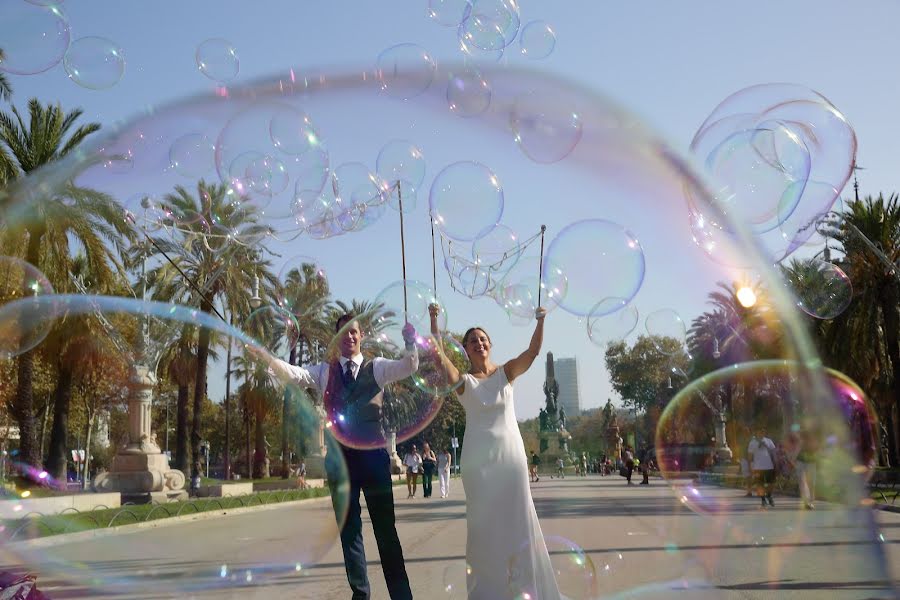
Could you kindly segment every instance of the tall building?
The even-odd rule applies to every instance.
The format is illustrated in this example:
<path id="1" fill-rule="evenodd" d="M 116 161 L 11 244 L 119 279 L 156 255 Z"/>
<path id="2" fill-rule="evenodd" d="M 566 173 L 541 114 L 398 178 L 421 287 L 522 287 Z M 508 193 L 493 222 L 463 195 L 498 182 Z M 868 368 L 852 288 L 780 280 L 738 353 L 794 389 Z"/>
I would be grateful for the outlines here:
<path id="1" fill-rule="evenodd" d="M 554 369 L 555 379 L 558 383 L 559 388 L 559 392 L 557 400 L 560 407 L 564 408 L 567 418 L 581 415 L 581 402 L 578 381 L 577 358 L 558 358 L 554 360 Z"/>

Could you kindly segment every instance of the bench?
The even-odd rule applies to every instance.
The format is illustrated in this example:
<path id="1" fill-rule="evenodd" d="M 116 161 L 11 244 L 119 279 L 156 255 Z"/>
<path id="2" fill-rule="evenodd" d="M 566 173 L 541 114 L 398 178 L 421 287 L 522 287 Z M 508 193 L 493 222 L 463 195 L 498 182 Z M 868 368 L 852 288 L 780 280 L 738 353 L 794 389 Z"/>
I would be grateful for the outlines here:
<path id="1" fill-rule="evenodd" d="M 870 493 L 876 500 L 880 499 L 882 504 L 887 504 L 894 505 L 896 500 L 900 494 L 900 471 L 888 470 L 881 471 L 876 469 L 869 480 L 868 485 Z"/>

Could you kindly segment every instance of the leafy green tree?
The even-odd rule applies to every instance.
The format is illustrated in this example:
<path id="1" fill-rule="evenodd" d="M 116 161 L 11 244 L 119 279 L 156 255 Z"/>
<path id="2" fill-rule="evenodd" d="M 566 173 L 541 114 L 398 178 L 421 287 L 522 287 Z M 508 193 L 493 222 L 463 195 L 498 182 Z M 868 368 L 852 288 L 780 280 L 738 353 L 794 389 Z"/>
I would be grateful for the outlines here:
<path id="1" fill-rule="evenodd" d="M 133 229 L 122 216 L 120 207 L 110 196 L 88 188 L 81 187 L 70 181 L 59 189 L 49 192 L 51 196 L 25 206 L 3 233 L 3 246 L 24 248 L 24 260 L 42 270 L 57 290 L 65 290 L 73 244 L 77 245 L 83 253 L 94 277 L 100 280 L 111 280 L 113 270 L 117 270 L 124 276 L 119 259 L 124 251 L 125 242 L 133 236 Z M 88 136 L 100 129 L 100 124 L 90 123 L 74 128 L 83 111 L 76 109 L 66 114 L 59 105 L 43 105 L 35 98 L 28 103 L 28 122 L 14 106 L 11 113 L 0 112 L 0 157 L 7 157 L 0 169 L 6 172 L 6 180 L 17 179 L 66 156 L 77 149 Z M 17 358 L 17 394 L 13 410 L 20 432 L 20 451 L 24 462 L 35 465 L 40 461 L 35 437 L 33 407 L 33 378 L 34 350 L 24 353 Z"/>

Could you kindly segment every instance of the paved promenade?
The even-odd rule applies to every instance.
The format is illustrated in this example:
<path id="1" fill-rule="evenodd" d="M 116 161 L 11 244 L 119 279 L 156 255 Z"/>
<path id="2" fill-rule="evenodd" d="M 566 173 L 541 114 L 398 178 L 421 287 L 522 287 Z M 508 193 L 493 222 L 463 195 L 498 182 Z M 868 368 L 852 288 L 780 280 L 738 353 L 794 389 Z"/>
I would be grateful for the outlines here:
<path id="1" fill-rule="evenodd" d="M 579 543 L 591 561 L 599 597 L 646 599 L 747 598 L 872 598 L 889 596 L 878 558 L 885 555 L 899 573 L 900 514 L 870 513 L 879 520 L 884 542 L 873 543 L 847 511 L 822 504 L 815 512 L 801 511 L 797 498 L 775 498 L 776 508 L 761 512 L 755 499 L 743 499 L 737 490 L 710 489 L 731 509 L 715 516 L 701 516 L 687 509 L 660 479 L 647 486 L 627 486 L 621 477 L 591 477 L 560 480 L 543 478 L 531 487 L 545 536 L 560 536 Z M 319 563 L 295 572 L 266 573 L 276 557 L 284 565 L 307 540 L 295 523 L 302 519 L 331 519 L 330 504 L 324 499 L 254 511 L 54 545 L 46 551 L 83 564 L 83 572 L 97 574 L 97 588 L 88 589 L 84 579 L 66 581 L 42 572 L 39 587 L 53 598 L 288 598 L 349 599 L 339 544 L 335 541 Z M 406 499 L 405 487 L 395 487 L 399 531 L 416 599 L 465 598 L 465 499 L 460 481 L 454 480 L 450 499 Z M 364 531 L 374 598 L 388 598 L 374 540 L 364 507 Z M 563 591 L 578 591 L 588 570 L 566 563 L 566 556 L 557 555 L 554 560 L 569 567 L 560 582 Z M 116 590 L 116 582 L 141 581 L 142 591 Z M 182 581 L 197 588 L 178 596 L 167 592 Z M 224 563 L 237 580 L 222 587 L 220 568 Z M 153 581 L 161 581 L 159 593 L 152 592 Z"/>

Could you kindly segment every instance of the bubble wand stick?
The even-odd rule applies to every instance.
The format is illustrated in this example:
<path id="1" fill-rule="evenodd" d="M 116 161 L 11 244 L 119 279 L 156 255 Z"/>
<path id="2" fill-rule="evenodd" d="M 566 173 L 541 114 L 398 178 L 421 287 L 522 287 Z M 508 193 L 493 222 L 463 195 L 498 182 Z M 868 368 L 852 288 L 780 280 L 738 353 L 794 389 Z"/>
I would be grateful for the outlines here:
<path id="1" fill-rule="evenodd" d="M 399 179 L 396 183 L 398 198 L 398 202 L 400 221 L 401 253 L 402 261 L 403 287 L 404 311 L 404 321 L 408 324 L 408 312 L 406 275 L 405 252 L 404 226 L 403 219 L 403 211 L 401 185 Z"/>
<path id="2" fill-rule="evenodd" d="M 541 233 L 540 231 L 541 239 L 540 253 L 539 264 L 539 278 L 538 297 L 538 301 L 537 308 L 541 308 L 541 300 L 542 278 L 543 271 L 542 266 L 543 261 L 544 241 L 544 236 L 546 229 L 546 225 L 541 225 Z"/>

